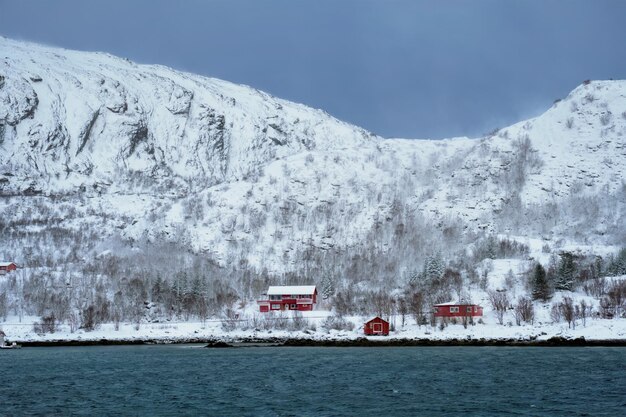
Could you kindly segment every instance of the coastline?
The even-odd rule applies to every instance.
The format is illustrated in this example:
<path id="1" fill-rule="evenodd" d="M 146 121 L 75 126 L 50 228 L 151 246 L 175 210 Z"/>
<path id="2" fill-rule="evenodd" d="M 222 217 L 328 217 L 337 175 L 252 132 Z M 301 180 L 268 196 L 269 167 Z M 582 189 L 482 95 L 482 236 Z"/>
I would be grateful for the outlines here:
<path id="1" fill-rule="evenodd" d="M 22 323 L 12 322 L 0 323 L 0 327 L 6 335 L 5 341 L 17 343 L 25 347 L 66 346 L 148 345 L 155 344 L 190 344 L 248 346 L 333 346 L 337 347 L 420 346 L 626 346 L 626 319 L 619 318 L 610 320 L 594 319 L 570 328 L 566 323 L 554 323 L 538 322 L 533 325 L 499 325 L 490 320 L 485 323 L 468 326 L 450 325 L 444 328 L 411 324 L 392 330 L 388 336 L 365 336 L 361 324 L 363 318 L 357 316 L 348 318 L 352 325 L 350 329 L 330 329 L 323 326 L 323 318 L 309 318 L 311 326 L 303 330 L 273 329 L 225 329 L 221 320 L 211 320 L 204 322 L 162 322 L 134 324 L 121 322 L 118 326 L 111 323 L 103 323 L 93 330 L 73 329 L 64 324 L 58 326 L 53 333 L 37 333 L 33 328 L 34 317 L 25 318 Z"/>
<path id="2" fill-rule="evenodd" d="M 17 342 L 24 347 L 62 347 L 85 346 L 148 345 L 179 344 L 202 344 L 209 348 L 271 347 L 412 347 L 425 346 L 438 347 L 464 346 L 537 347 L 626 347 L 626 339 L 587 339 L 583 337 L 571 338 L 557 336 L 544 339 L 478 338 L 448 339 L 361 337 L 349 339 L 339 338 L 330 338 L 322 339 L 290 337 L 200 338 L 188 338 L 112 339 L 74 340 L 59 339 Z"/>

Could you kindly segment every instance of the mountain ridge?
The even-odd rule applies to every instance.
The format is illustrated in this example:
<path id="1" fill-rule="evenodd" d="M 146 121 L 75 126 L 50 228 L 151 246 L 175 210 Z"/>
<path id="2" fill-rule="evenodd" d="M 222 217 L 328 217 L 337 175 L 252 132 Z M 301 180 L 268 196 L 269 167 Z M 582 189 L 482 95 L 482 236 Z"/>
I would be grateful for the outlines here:
<path id="1" fill-rule="evenodd" d="M 219 80 L 180 72 L 161 66 L 142 66 L 107 54 L 78 52 L 19 43 L 3 39 L 0 52 L 4 57 L 2 69 L 5 78 L 3 90 L 4 112 L 4 142 L 20 141 L 35 152 L 15 153 L 19 160 L 30 161 L 24 168 L 47 172 L 51 175 L 96 173 L 103 177 L 116 169 L 157 170 L 165 164 L 178 177 L 199 178 L 215 183 L 248 175 L 249 166 L 284 156 L 314 145 L 332 147 L 334 143 L 325 131 L 332 130 L 353 135 L 355 140 L 365 140 L 372 135 L 360 128 L 352 127 L 319 111 L 272 97 L 260 91 Z M 247 161 L 246 156 L 255 156 L 259 161 Z M 179 152 L 177 147 L 187 147 Z"/>
<path id="2" fill-rule="evenodd" d="M 0 150 L 9 157 L 0 165 L 0 193 L 5 196 L 6 225 L 23 224 L 25 229 L 42 228 L 33 221 L 58 211 L 57 226 L 68 230 L 90 229 L 102 242 L 88 250 L 108 250 L 106 242 L 119 238 L 127 244 L 171 242 L 225 266 L 243 266 L 277 273 L 296 271 L 305 275 L 326 268 L 324 259 L 363 257 L 391 256 L 400 259 L 392 274 L 413 268 L 429 253 L 441 252 L 450 257 L 467 243 L 487 235 L 531 236 L 553 242 L 570 238 L 583 243 L 623 243 L 624 177 L 626 170 L 626 81 L 587 81 L 538 117 L 509 126 L 482 138 L 438 140 L 384 139 L 314 109 L 273 97 L 252 88 L 152 65 L 146 66 L 107 54 L 78 52 L 1 39 L 0 47 Z M 47 203 L 45 198 L 62 198 L 68 206 Z M 589 237 L 574 236 L 586 227 L 593 232 Z M 575 206 L 585 204 L 582 214 Z"/>

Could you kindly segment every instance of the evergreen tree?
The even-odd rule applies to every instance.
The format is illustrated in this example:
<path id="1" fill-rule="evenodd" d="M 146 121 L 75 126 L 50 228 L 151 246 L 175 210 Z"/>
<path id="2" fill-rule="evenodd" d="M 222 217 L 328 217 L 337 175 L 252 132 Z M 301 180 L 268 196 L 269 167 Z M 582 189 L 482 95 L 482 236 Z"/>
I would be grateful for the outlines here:
<path id="1" fill-rule="evenodd" d="M 181 313 L 184 307 L 185 296 L 189 293 L 188 285 L 188 281 L 187 272 L 183 271 L 176 274 L 175 279 L 173 283 L 174 297 L 175 295 L 177 315 Z"/>
<path id="2" fill-rule="evenodd" d="M 413 288 L 417 287 L 423 277 L 421 275 L 417 270 L 413 270 L 409 275 L 408 282 L 409 286 Z"/>
<path id="3" fill-rule="evenodd" d="M 557 272 L 557 279 L 555 284 L 555 288 L 559 290 L 567 290 L 572 291 L 574 284 L 574 278 L 576 270 L 576 266 L 574 262 L 574 257 L 572 253 L 568 252 L 564 252 L 560 254 L 561 260 L 560 260 Z"/>
<path id="4" fill-rule="evenodd" d="M 193 314 L 199 314 L 199 307 L 202 299 L 203 293 L 203 285 L 202 278 L 199 274 L 195 274 L 193 278 L 191 284 L 189 293 L 186 296 L 186 300 L 187 308 L 192 311 Z"/>
<path id="5" fill-rule="evenodd" d="M 490 259 L 496 259 L 497 255 L 497 241 L 495 237 L 491 236 L 489 236 L 489 237 L 486 244 L 486 257 Z"/>
<path id="6" fill-rule="evenodd" d="M 610 255 L 607 264 L 607 275 L 614 276 L 622 275 L 626 274 L 626 248 L 622 248 L 616 256 Z"/>
<path id="7" fill-rule="evenodd" d="M 592 278 L 597 278 L 603 276 L 604 272 L 604 261 L 602 257 L 600 256 L 596 256 L 592 264 Z"/>
<path id="8" fill-rule="evenodd" d="M 157 275 L 156 279 L 153 284 L 151 292 L 151 298 L 153 302 L 155 302 L 159 303 L 163 301 L 162 293 L 164 289 L 164 285 L 163 280 L 160 273 L 157 273 Z"/>
<path id="9" fill-rule="evenodd" d="M 616 258 L 617 264 L 617 271 L 619 275 L 623 275 L 626 274 L 626 248 L 622 248 L 618 254 Z"/>
<path id="10" fill-rule="evenodd" d="M 440 254 L 436 254 L 428 257 L 427 258 L 424 265 L 424 270 L 423 274 L 425 278 L 428 282 L 432 282 L 440 279 L 443 275 L 445 270 L 445 266 L 442 258 Z"/>
<path id="11" fill-rule="evenodd" d="M 613 254 L 609 254 L 606 259 L 606 267 L 602 272 L 601 276 L 612 276 L 616 275 L 615 270 L 615 258 Z"/>
<path id="12" fill-rule="evenodd" d="M 532 295 L 533 299 L 538 300 L 547 301 L 551 295 L 550 287 L 547 279 L 545 270 L 541 264 L 537 263 L 534 268 L 532 278 Z"/>
<path id="13" fill-rule="evenodd" d="M 191 294 L 192 292 L 193 306 L 193 310 L 196 315 L 204 321 L 205 321 L 208 316 L 208 303 L 207 299 L 208 287 L 208 283 L 205 275 L 197 274 L 193 280 Z"/>
<path id="14" fill-rule="evenodd" d="M 329 276 L 331 275 L 326 275 L 323 280 L 322 283 L 322 300 L 326 300 L 333 296 L 335 292 L 335 289 L 333 279 Z"/>

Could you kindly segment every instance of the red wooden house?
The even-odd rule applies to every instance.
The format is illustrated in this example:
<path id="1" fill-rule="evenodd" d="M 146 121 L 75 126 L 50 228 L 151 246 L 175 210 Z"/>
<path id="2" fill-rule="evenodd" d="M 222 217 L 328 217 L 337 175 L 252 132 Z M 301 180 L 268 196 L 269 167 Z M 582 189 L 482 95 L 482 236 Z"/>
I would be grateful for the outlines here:
<path id="1" fill-rule="evenodd" d="M 301 311 L 311 311 L 316 303 L 317 295 L 317 290 L 315 286 L 270 286 L 267 292 L 258 301 L 260 312 L 292 310 Z"/>
<path id="2" fill-rule="evenodd" d="M 365 323 L 364 327 L 364 331 L 365 335 L 381 335 L 388 336 L 390 327 L 388 322 L 386 321 L 377 316 L 371 320 Z"/>
<path id="3" fill-rule="evenodd" d="M 483 309 L 481 306 L 473 304 L 461 303 L 448 302 L 434 305 L 433 310 L 435 317 L 477 317 L 483 315 Z"/>
<path id="4" fill-rule="evenodd" d="M 6 274 L 7 273 L 11 271 L 13 271 L 17 269 L 17 265 L 15 263 L 11 262 L 0 262 L 0 275 Z"/>

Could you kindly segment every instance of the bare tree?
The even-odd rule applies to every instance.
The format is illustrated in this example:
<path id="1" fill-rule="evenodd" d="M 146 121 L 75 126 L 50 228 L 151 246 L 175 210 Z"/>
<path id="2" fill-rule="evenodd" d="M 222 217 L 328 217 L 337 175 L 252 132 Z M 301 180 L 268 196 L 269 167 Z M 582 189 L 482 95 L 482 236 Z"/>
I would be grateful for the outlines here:
<path id="1" fill-rule="evenodd" d="M 373 309 L 375 314 L 382 318 L 389 319 L 394 310 L 393 306 L 394 302 L 393 298 L 387 294 L 383 291 L 379 291 L 371 294 L 371 301 Z"/>
<path id="2" fill-rule="evenodd" d="M 603 277 L 598 277 L 590 280 L 584 284 L 583 289 L 587 295 L 590 295 L 594 297 L 600 297 L 606 293 L 607 284 L 607 280 Z"/>
<path id="3" fill-rule="evenodd" d="M 462 294 L 463 284 L 463 279 L 461 274 L 459 271 L 449 268 L 447 268 L 444 273 L 443 280 L 445 282 L 450 283 L 457 295 L 457 298 L 460 299 Z"/>
<path id="4" fill-rule="evenodd" d="M 405 296 L 400 296 L 397 303 L 398 307 L 398 313 L 400 314 L 401 318 L 401 326 L 404 327 L 406 322 L 406 317 L 409 312 L 408 305 Z"/>
<path id="5" fill-rule="evenodd" d="M 507 290 L 514 290 L 516 283 L 516 279 L 514 274 L 512 270 L 510 268 L 509 270 L 505 276 L 505 286 Z"/>
<path id="6" fill-rule="evenodd" d="M 231 308 L 226 308 L 223 316 L 221 321 L 222 327 L 225 331 L 232 331 L 236 329 L 239 321 L 239 317 L 235 310 Z"/>
<path id="7" fill-rule="evenodd" d="M 336 313 L 340 318 L 352 312 L 353 302 L 353 293 L 349 290 L 341 291 L 336 294 L 334 298 L 331 299 Z"/>
<path id="8" fill-rule="evenodd" d="M 550 315 L 550 317 L 553 323 L 558 323 L 561 321 L 562 317 L 562 313 L 559 304 L 553 304 L 551 308 Z"/>
<path id="9" fill-rule="evenodd" d="M 591 308 L 591 306 L 587 304 L 585 300 L 584 299 L 580 301 L 580 309 L 579 318 L 582 320 L 583 326 L 586 326 L 586 319 L 590 312 Z"/>
<path id="10" fill-rule="evenodd" d="M 0 319 L 5 320 L 8 313 L 8 306 L 7 295 L 6 291 L 2 291 L 4 292 L 0 292 Z"/>
<path id="11" fill-rule="evenodd" d="M 532 324 L 534 320 L 534 306 L 532 301 L 529 297 L 519 296 L 517 304 L 514 309 L 516 323 L 519 327 L 522 321 L 528 323 Z"/>
<path id="12" fill-rule="evenodd" d="M 408 308 L 410 312 L 413 316 L 418 326 L 424 323 L 425 319 L 424 309 L 425 305 L 425 298 L 423 292 L 418 291 L 411 294 L 408 303 Z"/>
<path id="13" fill-rule="evenodd" d="M 607 292 L 608 297 L 611 304 L 614 309 L 614 315 L 619 318 L 624 307 L 626 300 L 626 281 L 613 281 L 610 285 Z"/>
<path id="14" fill-rule="evenodd" d="M 96 320 L 96 315 L 97 317 L 96 311 L 93 305 L 89 305 L 88 307 L 82 310 L 81 319 L 81 327 L 87 331 L 91 331 L 97 328 L 98 324 Z"/>
<path id="15" fill-rule="evenodd" d="M 468 324 L 474 324 L 473 321 L 472 314 L 471 316 L 472 307 L 463 305 L 461 308 L 462 309 L 461 313 L 462 313 L 461 317 L 461 321 L 464 328 L 467 328 Z M 472 304 L 470 303 L 468 302 L 468 304 Z"/>
<path id="16" fill-rule="evenodd" d="M 576 318 L 574 305 L 572 299 L 569 297 L 564 297 L 562 302 L 558 304 L 561 311 L 563 317 L 568 323 L 568 328 L 575 327 L 575 318 Z"/>
<path id="17" fill-rule="evenodd" d="M 503 291 L 499 291 L 490 290 L 488 293 L 490 302 L 496 314 L 497 319 L 499 324 L 503 325 L 504 319 L 504 315 L 510 304 L 507 294 Z"/>
<path id="18" fill-rule="evenodd" d="M 57 321 L 54 312 L 50 311 L 47 315 L 42 316 L 41 321 L 42 319 L 42 325 L 41 323 L 43 333 L 54 333 L 56 329 Z"/>

